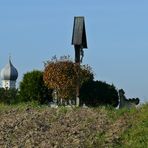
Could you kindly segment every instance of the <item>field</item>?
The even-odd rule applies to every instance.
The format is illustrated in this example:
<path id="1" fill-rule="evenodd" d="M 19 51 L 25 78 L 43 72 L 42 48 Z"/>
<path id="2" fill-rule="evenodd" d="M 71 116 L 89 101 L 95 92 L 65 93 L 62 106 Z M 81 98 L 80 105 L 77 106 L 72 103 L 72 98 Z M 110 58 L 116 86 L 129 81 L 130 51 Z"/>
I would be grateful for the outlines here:
<path id="1" fill-rule="evenodd" d="M 24 147 L 29 148 L 33 147 L 60 148 L 88 148 L 93 148 L 100 147 L 98 148 L 110 147 L 117 148 L 115 147 L 124 148 L 148 148 L 148 104 L 143 105 L 136 109 L 127 110 L 125 109 L 120 110 L 109 107 L 87 108 L 73 108 L 67 107 L 51 108 L 47 106 L 41 106 L 31 103 L 33 104 L 25 104 L 15 105 L 9 106 L 1 104 L 0 107 L 0 147 L 9 147 L 7 148 L 16 147 Z"/>

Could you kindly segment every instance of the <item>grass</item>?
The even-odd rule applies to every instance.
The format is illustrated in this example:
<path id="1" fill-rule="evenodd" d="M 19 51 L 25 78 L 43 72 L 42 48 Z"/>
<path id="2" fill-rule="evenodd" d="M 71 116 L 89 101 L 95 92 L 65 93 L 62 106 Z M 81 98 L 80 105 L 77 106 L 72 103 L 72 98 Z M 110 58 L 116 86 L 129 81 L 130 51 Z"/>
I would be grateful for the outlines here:
<path id="1" fill-rule="evenodd" d="M 132 147 L 134 145 L 135 148 L 143 148 L 148 147 L 148 104 L 143 105 L 140 109 L 139 107 L 139 109 L 134 111 L 133 114 L 134 117 L 133 117 L 131 121 L 130 121 L 132 126 L 122 135 L 121 140 L 122 144 L 126 146 L 127 147 Z"/>

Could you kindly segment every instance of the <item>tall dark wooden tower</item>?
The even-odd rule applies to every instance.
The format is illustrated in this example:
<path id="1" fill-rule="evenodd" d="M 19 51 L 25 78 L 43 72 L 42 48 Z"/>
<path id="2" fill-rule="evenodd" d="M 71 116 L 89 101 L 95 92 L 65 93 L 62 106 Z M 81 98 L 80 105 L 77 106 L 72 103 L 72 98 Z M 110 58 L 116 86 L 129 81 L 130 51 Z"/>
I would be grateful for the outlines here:
<path id="1" fill-rule="evenodd" d="M 87 40 L 86 36 L 85 23 L 84 17 L 80 16 L 82 17 L 78 16 L 80 17 L 74 17 L 73 31 L 72 38 L 72 45 L 74 45 L 75 53 L 75 63 L 79 65 L 80 68 L 80 63 L 81 65 L 83 59 L 84 53 L 83 49 L 86 48 L 87 48 Z M 80 82 L 78 77 L 77 81 L 76 96 L 76 105 L 79 106 L 80 102 L 79 96 Z"/>

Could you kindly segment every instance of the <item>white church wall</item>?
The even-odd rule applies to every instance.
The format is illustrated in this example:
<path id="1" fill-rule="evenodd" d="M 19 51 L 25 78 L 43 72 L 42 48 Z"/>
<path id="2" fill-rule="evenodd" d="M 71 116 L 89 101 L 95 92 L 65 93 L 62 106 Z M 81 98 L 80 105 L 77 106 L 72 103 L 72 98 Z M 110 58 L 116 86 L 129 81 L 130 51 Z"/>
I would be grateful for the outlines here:
<path id="1" fill-rule="evenodd" d="M 4 80 L 2 80 L 2 87 L 5 89 L 15 88 L 16 86 L 16 81 Z"/>

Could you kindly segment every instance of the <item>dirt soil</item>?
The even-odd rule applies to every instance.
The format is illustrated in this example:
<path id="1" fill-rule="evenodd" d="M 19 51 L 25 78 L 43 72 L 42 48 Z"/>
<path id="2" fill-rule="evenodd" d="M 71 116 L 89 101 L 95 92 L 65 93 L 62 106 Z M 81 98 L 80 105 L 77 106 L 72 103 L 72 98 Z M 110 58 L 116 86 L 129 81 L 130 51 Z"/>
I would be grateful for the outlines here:
<path id="1" fill-rule="evenodd" d="M 122 116 L 114 121 L 108 117 L 107 113 L 102 109 L 78 108 L 47 108 L 43 109 L 31 108 L 22 109 L 14 108 L 9 110 L 0 111 L 0 147 L 3 148 L 14 148 L 12 147 L 19 148 L 39 148 L 37 147 L 44 148 L 78 148 L 95 147 L 93 148 L 100 147 L 112 147 L 116 143 L 117 143 L 120 138 L 120 136 L 129 126 L 125 119 L 129 118 L 126 116 Z"/>

